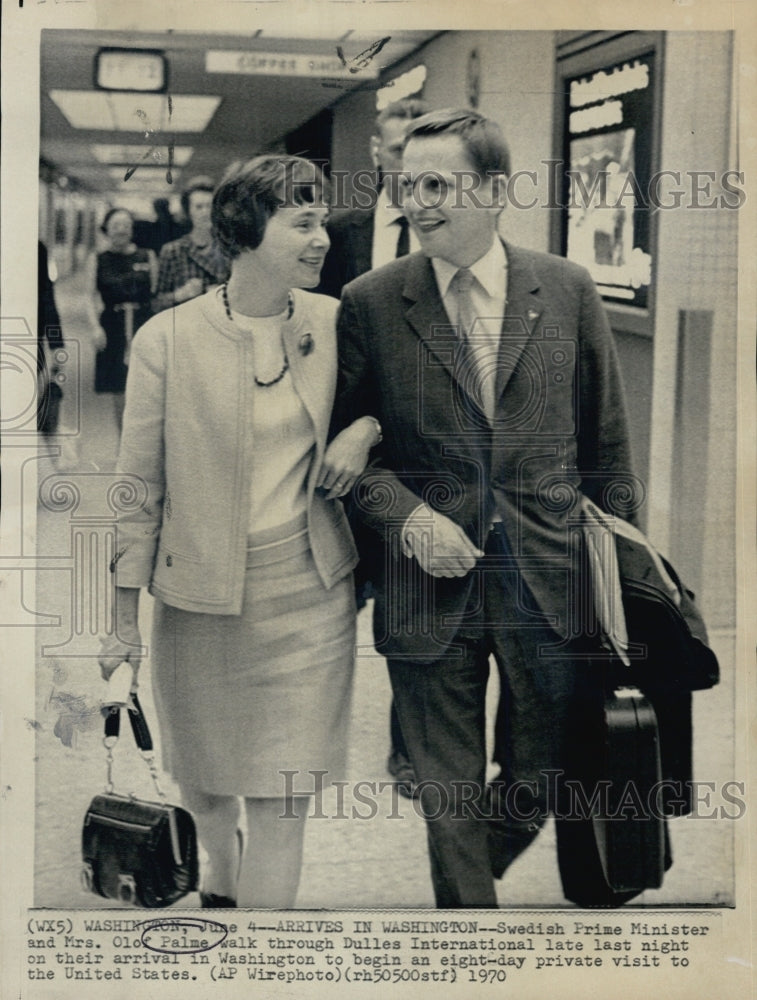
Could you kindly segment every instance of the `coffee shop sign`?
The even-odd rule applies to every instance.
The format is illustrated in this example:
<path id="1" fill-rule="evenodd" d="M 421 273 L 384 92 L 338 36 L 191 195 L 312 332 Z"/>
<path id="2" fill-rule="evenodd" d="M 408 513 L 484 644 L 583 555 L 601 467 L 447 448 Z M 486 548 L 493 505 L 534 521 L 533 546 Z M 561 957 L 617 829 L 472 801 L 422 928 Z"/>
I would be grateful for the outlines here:
<path id="1" fill-rule="evenodd" d="M 206 73 L 232 73 L 254 75 L 279 76 L 356 78 L 376 78 L 380 68 L 371 62 L 358 66 L 353 63 L 347 63 L 336 55 L 310 54 L 263 51 L 257 52 L 221 50 L 211 50 L 206 53 Z"/>

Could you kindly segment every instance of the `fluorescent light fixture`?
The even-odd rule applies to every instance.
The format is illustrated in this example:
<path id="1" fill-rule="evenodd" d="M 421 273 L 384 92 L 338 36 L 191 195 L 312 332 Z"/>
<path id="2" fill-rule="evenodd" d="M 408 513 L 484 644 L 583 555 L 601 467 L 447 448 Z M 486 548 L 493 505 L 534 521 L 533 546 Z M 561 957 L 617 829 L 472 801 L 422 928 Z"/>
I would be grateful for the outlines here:
<path id="1" fill-rule="evenodd" d="M 118 145 L 96 144 L 89 146 L 97 162 L 106 163 L 126 164 L 141 162 L 146 156 L 145 165 L 168 166 L 168 147 L 163 145 L 159 146 L 151 146 L 149 141 L 142 145 Z M 179 167 L 187 164 L 194 150 L 192 146 L 175 146 L 173 152 L 173 165 Z"/>
<path id="2" fill-rule="evenodd" d="M 95 54 L 94 85 L 100 89 L 114 91 L 164 92 L 167 85 L 167 62 L 164 54 L 159 51 L 124 48 L 102 48 Z"/>
<path id="3" fill-rule="evenodd" d="M 391 80 L 387 85 L 378 89 L 376 105 L 378 111 L 383 110 L 391 103 L 405 98 L 420 92 L 424 85 L 427 75 L 427 67 L 421 64 Z"/>
<path id="4" fill-rule="evenodd" d="M 139 165 L 127 181 L 124 176 L 131 167 L 127 166 L 111 167 L 106 170 L 107 174 L 114 180 L 123 182 L 127 185 L 140 185 L 143 181 L 150 184 L 162 183 L 168 185 L 167 178 L 167 168 L 151 166 Z M 172 170 L 172 186 L 176 184 L 180 171 Z"/>
<path id="5" fill-rule="evenodd" d="M 171 115 L 167 95 L 123 93 L 82 90 L 50 90 L 49 95 L 74 129 L 144 132 L 149 137 L 154 133 L 156 143 L 162 142 L 160 133 L 204 132 L 221 102 L 221 97 L 201 95 L 175 95 L 171 97 Z"/>

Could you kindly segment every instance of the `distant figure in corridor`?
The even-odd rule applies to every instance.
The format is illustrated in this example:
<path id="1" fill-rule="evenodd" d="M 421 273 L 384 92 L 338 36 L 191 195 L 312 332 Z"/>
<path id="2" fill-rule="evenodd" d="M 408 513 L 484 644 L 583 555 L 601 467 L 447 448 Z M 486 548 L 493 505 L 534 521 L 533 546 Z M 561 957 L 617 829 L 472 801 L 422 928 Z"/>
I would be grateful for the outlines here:
<path id="1" fill-rule="evenodd" d="M 108 247 L 91 258 L 89 263 L 90 313 L 97 351 L 95 359 L 95 392 L 112 394 L 119 428 L 121 424 L 129 353 L 132 339 L 138 330 L 152 316 L 151 299 L 157 283 L 157 260 L 153 251 L 137 247 L 133 240 L 133 215 L 127 210 L 116 206 L 105 215 L 101 228 L 108 241 Z"/>
<path id="2" fill-rule="evenodd" d="M 189 231 L 191 224 L 187 221 L 179 221 L 174 218 L 170 210 L 169 200 L 163 196 L 153 200 L 154 220 L 136 220 L 135 225 L 135 243 L 147 249 L 151 249 L 158 255 L 164 245 L 178 239 Z"/>
<path id="3" fill-rule="evenodd" d="M 189 232 L 177 239 L 164 245 L 160 250 L 158 284 L 153 306 L 155 312 L 167 309 L 205 293 L 209 288 L 227 281 L 229 274 L 228 262 L 212 233 L 211 209 L 213 197 L 214 185 L 209 177 L 197 177 L 191 181 L 182 193 L 181 200 L 182 209 L 190 225 Z"/>

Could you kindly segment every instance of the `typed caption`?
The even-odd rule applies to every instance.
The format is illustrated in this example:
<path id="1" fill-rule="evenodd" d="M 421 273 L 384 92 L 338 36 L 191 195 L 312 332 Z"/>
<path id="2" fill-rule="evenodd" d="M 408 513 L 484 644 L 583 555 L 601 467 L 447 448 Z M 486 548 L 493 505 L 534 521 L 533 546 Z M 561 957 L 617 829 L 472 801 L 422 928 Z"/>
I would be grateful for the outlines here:
<path id="1" fill-rule="evenodd" d="M 601 970 L 603 988 L 612 974 L 679 970 L 693 973 L 707 961 L 707 944 L 720 930 L 720 915 L 711 913 L 565 914 L 496 913 L 452 918 L 382 914 L 352 915 L 325 918 L 318 915 L 289 916 L 276 914 L 214 911 L 200 915 L 179 911 L 61 915 L 31 910 L 26 929 L 26 978 L 29 982 L 77 985 L 85 996 L 88 984 L 99 991 L 105 981 L 135 984 L 181 983 L 183 996 L 202 995 L 209 983 L 292 984 L 448 984 L 464 995 L 471 985 L 515 985 L 560 976 L 559 983 L 580 971 Z"/>

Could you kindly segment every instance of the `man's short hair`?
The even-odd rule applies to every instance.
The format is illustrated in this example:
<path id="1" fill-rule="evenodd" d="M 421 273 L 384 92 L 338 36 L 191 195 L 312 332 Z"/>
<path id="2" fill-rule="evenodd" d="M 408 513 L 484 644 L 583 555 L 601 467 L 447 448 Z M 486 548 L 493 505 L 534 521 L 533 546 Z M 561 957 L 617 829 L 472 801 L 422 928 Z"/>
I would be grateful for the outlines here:
<path id="1" fill-rule="evenodd" d="M 375 125 L 375 132 L 378 133 L 383 125 L 390 120 L 414 120 L 428 113 L 429 107 L 423 100 L 412 98 L 405 98 L 389 104 L 377 115 Z"/>
<path id="2" fill-rule="evenodd" d="M 212 179 L 206 176 L 198 176 L 191 179 L 181 193 L 180 202 L 182 210 L 185 216 L 189 219 L 189 212 L 190 196 L 195 192 L 200 191 L 209 193 L 213 193 L 215 189 L 215 185 Z"/>
<path id="3" fill-rule="evenodd" d="M 501 173 L 510 176 L 511 164 L 509 148 L 498 124 L 475 111 L 468 109 L 454 109 L 448 108 L 433 111 L 415 120 L 408 127 L 404 137 L 405 147 L 411 139 L 441 135 L 457 135 L 463 141 L 469 158 L 473 166 L 482 176 L 490 174 Z"/>
<path id="4" fill-rule="evenodd" d="M 212 206 L 212 221 L 214 233 L 224 253 L 231 259 L 238 257 L 243 250 L 257 248 L 262 242 L 268 220 L 279 208 L 305 205 L 328 206 L 329 184 L 317 164 L 303 158 L 289 155 L 268 154 L 256 157 L 249 161 L 235 164 L 225 175 L 215 193 Z"/>

